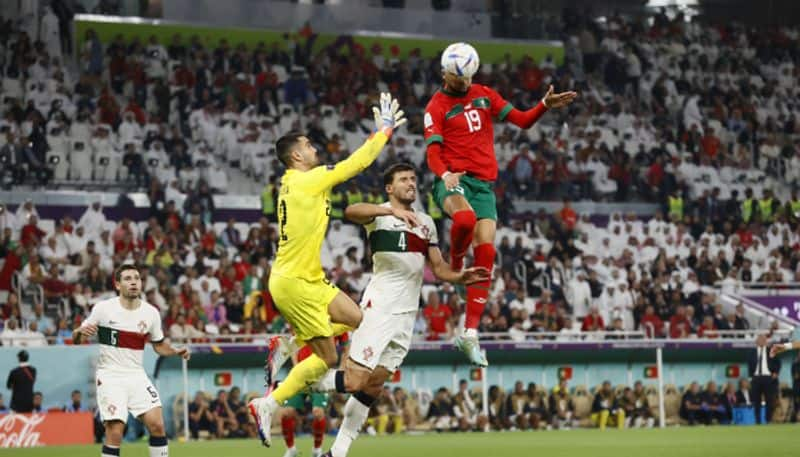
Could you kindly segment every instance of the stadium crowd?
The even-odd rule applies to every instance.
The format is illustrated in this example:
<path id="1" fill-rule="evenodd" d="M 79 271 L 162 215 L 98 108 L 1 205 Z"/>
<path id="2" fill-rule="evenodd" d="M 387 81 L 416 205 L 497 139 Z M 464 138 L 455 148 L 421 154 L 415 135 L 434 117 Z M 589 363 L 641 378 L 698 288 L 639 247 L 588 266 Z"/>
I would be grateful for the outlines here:
<path id="1" fill-rule="evenodd" d="M 103 42 L 90 30 L 81 44 L 78 72 L 62 58 L 61 41 L 27 36 L 10 21 L 0 21 L 0 59 L 2 114 L 0 121 L 0 178 L 4 187 L 26 184 L 102 183 L 146 189 L 152 205 L 148 221 L 107 221 L 100 203 L 92 203 L 80 219 L 41 220 L 33 203 L 0 207 L 0 281 L 1 345 L 30 346 L 71 343 L 71 332 L 96 301 L 113 294 L 112 268 L 127 261 L 140 265 L 147 301 L 160 309 L 169 337 L 202 342 L 228 333 L 255 339 L 264 332 L 287 331 L 265 285 L 276 246 L 275 214 L 276 176 L 282 171 L 270 151 L 277 137 L 291 130 L 303 129 L 331 163 L 362 143 L 369 127 L 362 122 L 381 89 L 398 94 L 409 117 L 408 129 L 398 133 L 376 165 L 334 194 L 333 222 L 322 255 L 329 277 L 357 300 L 369 280 L 370 258 L 361 230 L 341 220 L 345 204 L 381 201 L 380 170 L 399 159 L 418 165 L 424 184 L 430 184 L 422 141 L 422 107 L 439 84 L 438 59 L 363 46 L 344 36 L 318 51 L 311 28 L 285 36 L 285 43 L 250 48 L 224 40 L 210 48 L 202 38 L 175 36 L 169 44 L 152 38 Z M 495 189 L 499 201 L 498 264 L 481 331 L 518 340 L 533 338 L 625 338 L 623 331 L 640 330 L 650 337 L 716 338 L 719 331 L 751 328 L 742 306 L 725 314 L 711 286 L 730 292 L 754 282 L 798 281 L 800 250 L 800 199 L 796 193 L 800 177 L 797 29 L 751 30 L 735 24 L 714 27 L 656 15 L 652 24 L 613 16 L 603 23 L 573 17 L 562 23 L 566 57 L 562 66 L 553 59 L 485 62 L 475 80 L 492 86 L 519 107 L 532 106 L 548 84 L 580 91 L 581 97 L 566 113 L 551 113 L 529 132 L 499 125 L 496 150 L 502 173 Z M 507 393 L 495 385 L 489 392 L 489 416 L 482 416 L 480 398 L 463 381 L 456 393 L 443 388 L 427 396 L 394 388 L 375 405 L 369 425 L 378 433 L 424 428 L 437 430 L 566 428 L 582 425 L 629 427 L 653 426 L 652 388 L 599 386 L 594 393 L 561 384 L 549 391 L 519 382 Z M 718 388 L 711 382 L 704 389 L 692 384 L 683 395 L 670 391 L 668 418 L 692 423 L 730 423 L 733 407 L 748 403 L 746 386 Z M 427 274 L 416 331 L 420 339 L 449 340 L 464 311 L 458 291 Z M 220 436 L 250 436 L 254 431 L 242 414 L 240 392 L 222 391 L 213 401 L 198 394 L 189 406 L 192 432 Z M 213 195 L 228 189 L 228 170 L 238 168 L 267 184 L 262 195 L 263 219 L 252 226 L 218 221 Z M 659 203 L 663 210 L 645 222 L 630 214 L 614 214 L 603 224 L 572 209 L 573 200 L 644 201 Z M 564 201 L 556 213 L 518 214 L 513 205 L 519 199 Z M 424 186 L 419 200 L 445 234 L 446 222 Z M 345 400 L 335 396 L 329 412 L 335 427 Z"/>
<path id="2" fill-rule="evenodd" d="M 160 308 L 171 337 L 201 340 L 208 334 L 247 333 L 284 330 L 265 285 L 275 247 L 275 176 L 281 171 L 268 149 L 280 134 L 302 128 L 332 162 L 362 142 L 366 131 L 360 122 L 378 91 L 390 89 L 402 99 L 411 124 L 366 173 L 333 194 L 332 224 L 322 258 L 331 279 L 357 298 L 369 280 L 370 259 L 360 230 L 340 220 L 346 203 L 381 200 L 377 174 L 388 163 L 406 159 L 425 171 L 420 106 L 439 84 L 437 60 L 424 58 L 415 51 L 402 60 L 396 50 L 366 49 L 346 36 L 314 53 L 315 35 L 309 26 L 277 43 L 250 48 L 222 41 L 212 50 L 196 35 L 186 42 L 178 35 L 166 46 L 155 39 L 103 42 L 90 30 L 81 46 L 79 74 L 69 72 L 54 41 L 34 41 L 6 20 L 2 36 L 3 111 L 0 163 L 7 183 L 30 182 L 31 177 L 115 182 L 119 179 L 147 187 L 152 209 L 149 221 L 107 221 L 99 203 L 92 204 L 78 222 L 64 216 L 45 231 L 32 202 L 0 211 L 3 268 L 0 272 L 0 289 L 11 291 L 3 303 L 4 343 L 44 344 L 38 335 L 53 336 L 61 343 L 93 302 L 110 293 L 112 267 L 126 261 L 143 265 L 146 299 Z M 720 285 L 725 292 L 755 281 L 784 282 L 797 280 L 800 200 L 794 191 L 798 161 L 795 92 L 786 75 L 796 75 L 796 29 L 757 33 L 732 24 L 715 27 L 656 16 L 653 25 L 612 16 L 607 23 L 565 21 L 566 60 L 560 67 L 551 60 L 485 62 L 476 80 L 492 85 L 518 106 L 530 106 L 548 83 L 580 89 L 582 97 L 566 115 L 552 113 L 529 132 L 501 126 L 495 150 L 504 173 L 496 185 L 501 216 L 498 232 L 499 263 L 481 330 L 524 340 L 529 332 L 562 332 L 561 338 L 573 338 L 572 333 L 639 329 L 654 337 L 716 337 L 715 331 L 750 327 L 742 309 L 724 313 L 708 286 Z M 213 194 L 225 188 L 226 169 L 239 167 L 268 182 L 262 195 L 264 217 L 259 224 L 216 223 Z M 417 333 L 428 339 L 450 338 L 464 306 L 454 289 L 427 276 Z M 639 197 L 662 204 L 663 211 L 645 222 L 630 214 L 613 214 L 605 225 L 572 210 L 571 198 L 601 198 L 627 201 Z M 513 197 L 564 198 L 563 208 L 556 213 L 520 214 L 513 211 Z M 419 201 L 443 229 L 448 225 L 425 191 Z M 44 300 L 31 301 L 40 285 Z"/>

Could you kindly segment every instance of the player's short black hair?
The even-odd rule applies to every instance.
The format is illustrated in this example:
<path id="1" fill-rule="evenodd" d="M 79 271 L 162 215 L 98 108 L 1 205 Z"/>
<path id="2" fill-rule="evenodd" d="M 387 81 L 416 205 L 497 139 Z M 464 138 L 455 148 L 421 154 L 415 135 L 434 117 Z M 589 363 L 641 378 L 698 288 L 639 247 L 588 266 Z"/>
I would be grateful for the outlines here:
<path id="1" fill-rule="evenodd" d="M 21 350 L 17 355 L 17 357 L 18 361 L 22 363 L 24 362 L 28 362 L 29 358 L 29 353 L 25 350 Z"/>
<path id="2" fill-rule="evenodd" d="M 384 172 L 383 175 L 383 180 L 384 186 L 392 184 L 395 174 L 399 172 L 408 171 L 413 171 L 416 175 L 416 168 L 412 164 L 405 162 L 401 162 L 390 165 Z"/>
<path id="3" fill-rule="evenodd" d="M 121 276 L 124 271 L 130 270 L 134 270 L 138 272 L 139 272 L 139 268 L 136 265 L 132 264 L 124 264 L 120 266 L 115 270 L 114 275 L 115 282 L 119 282 L 121 280 Z"/>
<path id="4" fill-rule="evenodd" d="M 302 133 L 298 132 L 290 132 L 278 139 L 275 147 L 277 156 L 281 163 L 288 168 L 290 165 L 290 158 L 291 152 L 301 137 L 306 136 Z"/>

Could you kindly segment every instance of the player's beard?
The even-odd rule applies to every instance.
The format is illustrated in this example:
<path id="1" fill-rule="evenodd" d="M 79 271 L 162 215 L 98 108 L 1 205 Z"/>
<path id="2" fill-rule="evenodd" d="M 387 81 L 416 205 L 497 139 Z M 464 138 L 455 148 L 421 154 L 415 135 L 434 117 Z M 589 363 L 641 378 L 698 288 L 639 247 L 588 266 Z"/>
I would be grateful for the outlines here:
<path id="1" fill-rule="evenodd" d="M 140 297 L 140 293 L 138 290 L 135 292 L 128 290 L 123 294 L 124 298 L 131 300 L 132 300 L 136 299 Z"/>
<path id="2" fill-rule="evenodd" d="M 416 192 L 411 193 L 405 192 L 399 195 L 395 195 L 395 198 L 401 203 L 409 206 L 413 204 L 416 199 Z M 410 198 L 406 196 L 410 194 Z"/>

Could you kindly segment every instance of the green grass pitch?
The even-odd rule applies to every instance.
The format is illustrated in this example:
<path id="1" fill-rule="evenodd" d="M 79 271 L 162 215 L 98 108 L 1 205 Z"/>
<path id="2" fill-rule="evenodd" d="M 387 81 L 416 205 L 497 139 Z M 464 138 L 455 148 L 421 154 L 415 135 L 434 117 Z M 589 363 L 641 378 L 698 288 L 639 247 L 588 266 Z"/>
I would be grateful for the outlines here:
<path id="1" fill-rule="evenodd" d="M 450 457 L 523 456 L 561 457 L 622 457 L 635 456 L 658 457 L 751 457 L 800 456 L 800 427 L 792 425 L 776 425 L 764 427 L 684 427 L 661 430 L 579 430 L 540 432 L 462 433 L 429 434 L 417 436 L 362 437 L 354 443 L 349 457 Z M 275 435 L 272 449 L 263 448 L 256 440 L 231 440 L 182 443 L 173 442 L 170 446 L 170 457 L 282 457 L 285 448 L 281 438 Z M 27 457 L 61 456 L 78 457 L 96 457 L 100 455 L 100 446 L 80 446 L 9 450 L 1 451 L 0 455 Z M 147 456 L 146 443 L 123 444 L 121 456 Z M 301 438 L 296 444 L 303 457 L 309 457 L 311 444 L 309 438 Z M 332 437 L 326 437 L 324 449 L 332 443 Z"/>

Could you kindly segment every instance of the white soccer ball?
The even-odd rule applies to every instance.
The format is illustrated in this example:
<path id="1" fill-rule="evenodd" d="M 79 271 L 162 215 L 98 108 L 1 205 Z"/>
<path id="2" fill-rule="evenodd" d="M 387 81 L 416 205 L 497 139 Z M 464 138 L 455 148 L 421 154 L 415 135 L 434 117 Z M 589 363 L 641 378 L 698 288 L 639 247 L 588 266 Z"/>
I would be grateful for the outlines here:
<path id="1" fill-rule="evenodd" d="M 442 71 L 451 73 L 461 77 L 472 77 L 478 71 L 480 64 L 478 53 L 470 44 L 459 42 L 448 46 L 443 53 L 441 59 Z"/>

